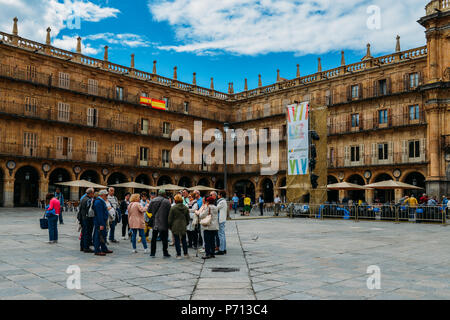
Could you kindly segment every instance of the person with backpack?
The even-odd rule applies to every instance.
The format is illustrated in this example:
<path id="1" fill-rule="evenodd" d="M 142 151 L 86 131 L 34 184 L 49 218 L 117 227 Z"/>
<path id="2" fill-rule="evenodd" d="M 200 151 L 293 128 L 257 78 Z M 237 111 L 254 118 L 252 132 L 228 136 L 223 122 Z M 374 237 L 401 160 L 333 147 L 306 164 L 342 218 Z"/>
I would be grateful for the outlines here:
<path id="1" fill-rule="evenodd" d="M 57 227 L 58 219 L 61 209 L 60 207 L 60 203 L 54 195 L 50 193 L 51 194 L 47 194 L 46 199 L 45 215 L 48 220 L 49 244 L 53 244 L 58 242 L 58 231 Z"/>
<path id="2" fill-rule="evenodd" d="M 94 252 L 90 247 L 92 243 L 92 236 L 94 224 L 94 218 L 95 214 L 93 208 L 94 189 L 90 188 L 86 192 L 86 196 L 82 199 L 80 203 L 78 215 L 78 219 L 82 227 L 82 230 L 80 242 L 80 251 L 87 253 L 92 253 Z"/>

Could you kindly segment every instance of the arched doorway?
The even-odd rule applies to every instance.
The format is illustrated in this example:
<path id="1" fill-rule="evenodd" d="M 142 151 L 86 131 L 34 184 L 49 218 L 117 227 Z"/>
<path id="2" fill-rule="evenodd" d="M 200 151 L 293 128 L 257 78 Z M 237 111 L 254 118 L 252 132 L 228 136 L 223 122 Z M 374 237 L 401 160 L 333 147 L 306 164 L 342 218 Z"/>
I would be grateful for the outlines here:
<path id="1" fill-rule="evenodd" d="M 274 189 L 272 180 L 268 178 L 267 178 L 263 180 L 262 185 L 262 191 L 265 203 L 273 203 L 274 199 Z"/>
<path id="2" fill-rule="evenodd" d="M 46 200 L 44 199 L 39 199 L 39 174 L 37 170 L 33 167 L 29 166 L 24 166 L 17 171 L 15 175 L 14 192 L 14 206 L 19 207 L 32 207 L 37 206 L 39 200 Z"/>
<path id="3" fill-rule="evenodd" d="M 55 184 L 58 183 L 71 181 L 71 177 L 69 172 L 65 169 L 61 168 L 57 168 L 50 174 L 49 179 L 49 185 L 48 189 L 49 193 L 53 193 L 55 192 L 57 188 L 59 188 L 63 194 L 63 196 L 65 200 L 69 200 L 70 198 L 70 187 L 64 186 L 59 186 Z"/>
<path id="4" fill-rule="evenodd" d="M 145 174 L 140 174 L 142 175 L 137 176 L 135 180 L 136 183 L 138 183 L 150 186 L 151 184 L 149 176 Z M 134 189 L 135 194 L 136 193 L 139 193 L 146 192 L 148 195 L 149 191 L 148 189 Z"/>
<path id="5" fill-rule="evenodd" d="M 172 184 L 172 179 L 168 176 L 162 176 L 158 179 L 157 186 L 159 186 L 168 184 Z"/>
<path id="6" fill-rule="evenodd" d="M 365 201 L 365 190 L 350 190 L 348 193 L 349 199 L 354 200 L 352 201 L 357 202 L 360 200 Z M 356 174 L 354 174 L 347 179 L 347 182 L 350 183 L 362 186 L 366 185 L 364 180 L 360 175 Z"/>
<path id="7" fill-rule="evenodd" d="M 188 177 L 182 177 L 179 181 L 178 185 L 184 187 L 184 188 L 188 188 L 192 187 L 191 179 Z"/>
<path id="8" fill-rule="evenodd" d="M 395 199 L 395 197 L 394 190 L 389 190 L 375 189 L 374 194 L 374 199 L 376 203 L 378 199 L 379 203 L 385 203 Z M 378 175 L 375 180 L 374 183 L 379 182 L 393 180 L 391 176 L 388 174 L 385 173 Z"/>
<path id="9" fill-rule="evenodd" d="M 407 194 L 409 195 L 414 194 L 414 195 L 418 200 L 425 191 L 426 186 L 425 183 L 425 178 L 421 173 L 417 172 L 412 172 L 407 175 L 404 180 L 405 183 L 419 187 L 424 189 L 422 190 L 406 190 Z"/>
<path id="10" fill-rule="evenodd" d="M 128 181 L 127 177 L 123 174 L 119 172 L 115 172 L 109 176 L 107 180 L 107 184 L 108 186 L 113 185 L 124 183 Z M 115 196 L 117 197 L 119 201 L 123 200 L 126 192 L 126 188 L 115 188 Z"/>
<path id="11" fill-rule="evenodd" d="M 338 203 L 339 201 L 339 191 L 337 190 L 329 190 L 327 193 L 328 202 L 334 202 Z M 328 185 L 333 184 L 337 184 L 338 182 L 338 180 L 333 176 L 329 175 L 327 178 L 327 183 Z"/>
<path id="12" fill-rule="evenodd" d="M 98 173 L 96 171 L 92 170 L 88 170 L 84 172 L 83 172 L 80 177 L 80 180 L 85 180 L 93 183 L 100 184 L 100 177 Z M 79 188 L 79 198 L 80 198 L 84 195 L 87 188 Z"/>
<path id="13" fill-rule="evenodd" d="M 198 185 L 209 187 L 210 187 L 210 183 L 208 179 L 206 178 L 201 178 L 198 183 Z"/>
<path id="14" fill-rule="evenodd" d="M 253 183 L 249 180 L 240 180 L 234 184 L 234 192 L 237 193 L 237 194 L 240 199 L 239 206 L 243 206 L 243 196 L 245 195 L 249 195 L 252 200 L 252 203 L 256 202 L 255 201 L 255 187 Z"/>
<path id="15" fill-rule="evenodd" d="M 3 192 L 4 178 L 3 171 L 4 170 L 0 169 L 0 206 L 3 207 L 4 205 Z"/>
<path id="16" fill-rule="evenodd" d="M 286 200 L 287 190 L 285 189 L 280 189 L 280 191 L 279 195 L 281 195 L 281 198 L 282 202 L 286 202 Z M 283 187 L 285 187 L 287 183 L 286 180 L 286 178 L 281 179 L 280 188 Z"/>
<path id="17" fill-rule="evenodd" d="M 220 179 L 216 181 L 214 187 L 215 189 L 220 190 L 225 190 L 224 183 L 225 182 L 221 179 Z"/>

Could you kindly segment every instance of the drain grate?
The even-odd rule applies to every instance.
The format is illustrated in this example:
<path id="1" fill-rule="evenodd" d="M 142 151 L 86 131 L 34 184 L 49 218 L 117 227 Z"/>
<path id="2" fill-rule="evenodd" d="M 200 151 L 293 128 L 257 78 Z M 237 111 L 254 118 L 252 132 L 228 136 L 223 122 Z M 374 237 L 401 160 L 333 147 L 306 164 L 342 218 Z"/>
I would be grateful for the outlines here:
<path id="1" fill-rule="evenodd" d="M 220 272 L 224 273 L 233 272 L 238 272 L 241 270 L 238 268 L 223 268 L 217 267 L 219 268 L 211 268 L 212 272 Z"/>

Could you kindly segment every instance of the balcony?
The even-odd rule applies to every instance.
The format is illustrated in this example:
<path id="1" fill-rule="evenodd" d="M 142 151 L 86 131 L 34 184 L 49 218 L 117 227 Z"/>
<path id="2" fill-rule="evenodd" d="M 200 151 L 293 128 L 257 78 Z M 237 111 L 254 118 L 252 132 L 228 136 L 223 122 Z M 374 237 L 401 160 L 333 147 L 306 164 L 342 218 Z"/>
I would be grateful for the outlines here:
<path id="1" fill-rule="evenodd" d="M 8 65 L 0 65 L 0 77 L 2 77 L 44 86 L 49 88 L 57 88 L 83 94 L 90 96 L 94 96 L 106 99 L 112 101 L 126 103 L 145 107 L 140 104 L 140 93 L 133 94 L 126 91 L 119 97 L 117 96 L 115 87 L 109 88 L 98 86 L 94 87 L 87 82 L 82 82 L 71 79 L 68 81 L 60 81 L 56 75 L 39 72 L 36 72 L 31 75 L 27 73 L 26 69 L 22 69 L 16 66 Z M 227 121 L 227 116 L 225 113 L 217 112 L 209 112 L 207 118 L 205 115 L 205 108 L 193 106 L 189 106 L 189 110 L 188 114 L 195 117 L 222 122 Z M 166 112 L 181 114 L 181 115 L 186 116 L 184 106 L 171 103 Z"/>
<path id="2" fill-rule="evenodd" d="M 345 134 L 351 134 L 370 131 L 375 130 L 397 128 L 403 127 L 414 126 L 426 125 L 425 113 L 422 110 L 419 114 L 418 119 L 411 119 L 411 115 L 409 113 L 398 115 L 392 115 L 388 116 L 387 123 L 380 124 L 377 116 L 370 115 L 371 117 L 361 119 L 364 114 L 365 117 L 366 113 L 360 114 L 360 118 L 359 125 L 355 126 L 352 126 L 352 122 L 349 114 L 348 116 L 349 120 L 333 123 L 333 120 L 328 126 L 328 136 L 335 136 Z"/>
<path id="3" fill-rule="evenodd" d="M 409 157 L 409 153 L 405 152 L 389 153 L 389 154 L 387 159 L 379 159 L 378 154 L 374 156 L 370 154 L 362 156 L 359 161 L 351 161 L 351 159 L 343 157 L 335 157 L 332 159 L 327 159 L 328 167 L 330 169 L 352 168 L 374 166 L 383 166 L 404 165 L 423 164 L 427 162 L 426 155 L 426 150 L 422 151 L 419 157 Z"/>

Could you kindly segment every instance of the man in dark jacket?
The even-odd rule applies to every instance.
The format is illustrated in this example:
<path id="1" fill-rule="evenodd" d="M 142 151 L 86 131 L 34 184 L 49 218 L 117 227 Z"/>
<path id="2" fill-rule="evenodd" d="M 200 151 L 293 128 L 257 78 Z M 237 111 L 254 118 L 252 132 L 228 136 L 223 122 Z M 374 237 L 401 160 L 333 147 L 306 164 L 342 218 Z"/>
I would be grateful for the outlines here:
<path id="1" fill-rule="evenodd" d="M 92 236 L 94 224 L 94 217 L 89 217 L 89 211 L 91 207 L 94 196 L 94 189 L 90 188 L 86 190 L 86 196 L 81 200 L 79 208 L 79 218 L 82 228 L 82 234 L 80 242 L 80 251 L 84 251 L 86 253 L 91 253 L 95 252 L 90 248 L 92 241 Z"/>
<path id="2" fill-rule="evenodd" d="M 168 220 L 169 214 L 171 207 L 170 201 L 166 198 L 166 194 L 165 190 L 159 190 L 159 196 L 152 200 L 149 207 L 148 211 L 154 215 L 155 219 L 155 223 L 153 228 L 151 244 L 151 252 L 150 256 L 155 258 L 156 248 L 156 243 L 159 234 L 163 244 L 163 251 L 164 257 L 170 257 L 170 254 L 168 252 L 168 229 L 169 231 Z"/>
<path id="3" fill-rule="evenodd" d="M 107 234 L 106 230 L 106 226 L 108 219 L 109 214 L 107 209 L 106 202 L 109 193 L 105 190 L 99 191 L 99 197 L 94 201 L 93 208 L 95 213 L 94 224 L 94 239 L 95 255 L 104 256 L 108 254 L 113 252 L 107 249 L 106 242 Z"/>

